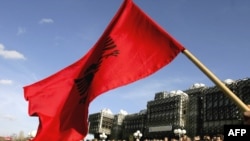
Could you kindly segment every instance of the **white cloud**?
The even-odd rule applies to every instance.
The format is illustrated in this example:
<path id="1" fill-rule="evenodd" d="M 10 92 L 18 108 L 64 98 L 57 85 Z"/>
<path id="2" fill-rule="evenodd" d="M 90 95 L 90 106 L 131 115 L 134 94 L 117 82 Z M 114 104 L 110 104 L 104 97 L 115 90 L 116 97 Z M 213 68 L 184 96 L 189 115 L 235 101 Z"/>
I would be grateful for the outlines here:
<path id="1" fill-rule="evenodd" d="M 0 78 L 0 84 L 9 85 L 10 85 L 14 82 L 11 80 L 1 79 L 3 80 L 1 80 Z"/>
<path id="2" fill-rule="evenodd" d="M 48 18 L 44 18 L 40 20 L 39 23 L 40 24 L 49 24 L 54 23 L 53 19 Z"/>
<path id="3" fill-rule="evenodd" d="M 20 35 L 25 33 L 26 31 L 26 29 L 21 27 L 19 27 L 17 33 L 17 35 Z"/>
<path id="4" fill-rule="evenodd" d="M 11 59 L 25 59 L 24 55 L 14 50 L 5 50 L 4 45 L 2 44 L 0 44 L 0 56 L 4 57 L 2 58 Z"/>

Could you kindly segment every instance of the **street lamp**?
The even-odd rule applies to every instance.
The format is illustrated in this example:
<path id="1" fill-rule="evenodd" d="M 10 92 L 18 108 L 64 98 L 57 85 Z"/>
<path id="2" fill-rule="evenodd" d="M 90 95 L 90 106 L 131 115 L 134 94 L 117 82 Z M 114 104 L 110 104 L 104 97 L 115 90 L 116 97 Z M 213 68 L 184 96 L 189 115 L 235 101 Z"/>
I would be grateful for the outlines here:
<path id="1" fill-rule="evenodd" d="M 136 140 L 137 141 L 139 141 L 142 136 L 142 133 L 138 130 L 133 134 Z"/>
<path id="2" fill-rule="evenodd" d="M 174 134 L 178 135 L 179 139 L 183 134 L 184 136 L 186 134 L 186 130 L 184 129 L 174 129 Z"/>
<path id="3" fill-rule="evenodd" d="M 101 140 L 104 141 L 106 141 L 104 140 L 108 137 L 107 136 L 103 131 L 103 133 L 99 135 Z"/>

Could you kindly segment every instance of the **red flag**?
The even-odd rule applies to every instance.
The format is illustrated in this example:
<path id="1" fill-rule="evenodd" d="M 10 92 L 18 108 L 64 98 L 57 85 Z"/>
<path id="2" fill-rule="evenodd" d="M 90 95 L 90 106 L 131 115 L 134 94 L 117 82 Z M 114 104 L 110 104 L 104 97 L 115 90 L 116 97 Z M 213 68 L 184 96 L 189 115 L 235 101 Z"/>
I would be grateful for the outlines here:
<path id="1" fill-rule="evenodd" d="M 107 91 L 136 81 L 150 75 L 163 67 L 172 61 L 185 48 L 145 14 L 139 7 L 134 4 L 132 0 L 125 0 L 123 4 L 101 37 L 89 52 L 82 58 L 76 62 L 47 78 L 28 86 L 24 86 L 24 93 L 25 97 L 29 102 L 29 115 L 39 117 L 39 125 L 37 134 L 33 141 L 78 141 L 84 137 L 88 131 L 88 108 L 91 101 L 99 95 Z"/>

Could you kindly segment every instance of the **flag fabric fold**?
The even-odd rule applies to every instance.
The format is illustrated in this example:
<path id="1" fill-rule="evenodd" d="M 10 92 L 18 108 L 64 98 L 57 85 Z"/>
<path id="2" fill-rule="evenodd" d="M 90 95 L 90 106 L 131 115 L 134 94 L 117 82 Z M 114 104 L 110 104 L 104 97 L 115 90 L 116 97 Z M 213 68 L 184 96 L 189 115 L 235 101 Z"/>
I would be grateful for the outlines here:
<path id="1" fill-rule="evenodd" d="M 154 73 L 171 62 L 185 48 L 147 15 L 131 0 L 125 0 L 112 20 L 100 38 L 87 54 L 74 63 L 54 74 L 42 80 L 30 85 L 24 87 L 24 94 L 25 98 L 29 103 L 29 115 L 39 117 L 39 125 L 37 130 L 37 134 L 33 141 L 78 141 L 84 138 L 88 131 L 88 108 L 91 101 L 101 94 L 117 87 L 123 86 L 146 77 Z"/>

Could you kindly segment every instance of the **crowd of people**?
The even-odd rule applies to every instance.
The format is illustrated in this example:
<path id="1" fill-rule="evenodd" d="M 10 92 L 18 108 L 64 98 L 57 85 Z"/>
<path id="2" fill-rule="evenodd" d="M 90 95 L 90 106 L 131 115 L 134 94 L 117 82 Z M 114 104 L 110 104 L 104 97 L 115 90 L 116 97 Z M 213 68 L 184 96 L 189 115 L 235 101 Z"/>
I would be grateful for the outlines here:
<path id="1" fill-rule="evenodd" d="M 173 138 L 169 140 L 172 141 L 224 141 L 224 135 L 220 134 L 218 134 L 218 135 L 210 137 L 209 135 L 206 135 L 202 137 L 197 135 L 198 136 L 196 136 L 192 138 L 191 138 L 186 135 L 183 136 L 178 139 Z M 168 141 L 168 139 L 165 139 L 165 141 Z"/>

